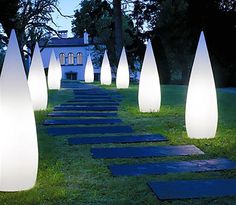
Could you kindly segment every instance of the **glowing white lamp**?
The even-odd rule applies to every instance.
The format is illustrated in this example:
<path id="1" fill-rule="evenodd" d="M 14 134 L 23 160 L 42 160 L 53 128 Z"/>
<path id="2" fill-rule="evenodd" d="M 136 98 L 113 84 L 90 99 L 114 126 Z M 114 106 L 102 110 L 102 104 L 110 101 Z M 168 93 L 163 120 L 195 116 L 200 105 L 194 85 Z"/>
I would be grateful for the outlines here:
<path id="1" fill-rule="evenodd" d="M 90 83 L 94 82 L 94 70 L 92 62 L 90 55 L 88 55 L 85 69 L 84 78 L 86 83 Z"/>
<path id="2" fill-rule="evenodd" d="M 0 79 L 0 191 L 16 191 L 27 190 L 33 187 L 36 181 L 38 165 L 38 152 L 37 137 L 34 113 L 28 85 L 16 36 L 14 29 L 11 34 L 4 62 Z"/>
<path id="3" fill-rule="evenodd" d="M 42 60 L 38 43 L 36 43 L 32 60 L 29 72 L 28 81 L 29 88 L 33 105 L 35 111 L 36 110 L 45 110 L 47 107 L 48 95 L 46 78 L 45 74 Z"/>
<path id="4" fill-rule="evenodd" d="M 111 68 L 110 65 L 106 49 L 104 55 L 101 69 L 100 80 L 102 85 L 110 85 L 112 82 Z"/>
<path id="5" fill-rule="evenodd" d="M 120 59 L 118 66 L 116 78 L 116 87 L 119 89 L 124 89 L 129 87 L 129 68 L 126 54 L 125 49 L 126 48 L 123 48 Z"/>
<path id="6" fill-rule="evenodd" d="M 217 100 L 215 84 L 209 56 L 205 39 L 204 34 L 202 31 L 200 37 L 193 65 L 191 74 L 188 88 L 186 105 L 185 120 L 186 125 L 187 133 L 190 138 L 212 138 L 215 136 L 217 128 L 218 116 Z"/>
<path id="7" fill-rule="evenodd" d="M 157 112 L 160 110 L 161 100 L 161 93 L 159 76 L 155 59 L 152 47 L 151 41 L 149 39 L 147 46 L 144 58 L 141 72 L 140 76 L 139 87 L 138 96 L 138 100 L 140 112 Z"/>
<path id="8" fill-rule="evenodd" d="M 61 68 L 60 68 L 54 52 L 54 50 L 52 50 L 49 66 L 48 71 L 48 88 L 51 89 L 60 89 L 61 81 Z"/>

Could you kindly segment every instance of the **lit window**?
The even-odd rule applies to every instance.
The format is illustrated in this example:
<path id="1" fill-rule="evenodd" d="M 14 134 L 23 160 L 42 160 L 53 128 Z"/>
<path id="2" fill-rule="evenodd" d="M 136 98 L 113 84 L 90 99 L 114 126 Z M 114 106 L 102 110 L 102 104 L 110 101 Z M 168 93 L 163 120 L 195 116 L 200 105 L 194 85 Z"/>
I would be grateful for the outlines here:
<path id="1" fill-rule="evenodd" d="M 77 55 L 77 64 L 83 64 L 83 55 L 80 51 Z"/>
<path id="2" fill-rule="evenodd" d="M 59 57 L 61 65 L 65 65 L 65 54 L 64 53 L 60 53 Z"/>
<path id="3" fill-rule="evenodd" d="M 74 65 L 74 54 L 73 53 L 69 53 L 68 56 L 68 64 L 70 65 Z"/>

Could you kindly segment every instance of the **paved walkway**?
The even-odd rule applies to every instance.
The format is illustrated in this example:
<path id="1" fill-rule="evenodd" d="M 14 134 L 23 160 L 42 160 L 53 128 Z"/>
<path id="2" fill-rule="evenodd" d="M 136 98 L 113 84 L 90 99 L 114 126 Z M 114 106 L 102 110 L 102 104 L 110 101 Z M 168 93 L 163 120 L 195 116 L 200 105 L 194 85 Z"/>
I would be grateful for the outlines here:
<path id="1" fill-rule="evenodd" d="M 236 94 L 236 87 L 230 87 L 226 88 L 219 88 L 218 90 L 222 92 L 233 93 L 231 94 Z"/>
<path id="2" fill-rule="evenodd" d="M 62 81 L 62 88 L 71 89 L 76 89 L 83 90 L 97 88 L 97 86 L 89 84 L 78 82 L 80 81 Z M 226 88 L 220 88 L 216 89 L 222 92 L 224 92 L 236 94 L 236 87 L 230 87 Z"/>
<path id="3" fill-rule="evenodd" d="M 204 157 L 204 153 L 197 147 L 193 145 L 169 146 L 156 146 L 150 145 L 140 146 L 128 146 L 129 143 L 154 142 L 168 141 L 167 138 L 159 134 L 151 134 L 141 135 L 134 133 L 131 126 L 122 125 L 122 120 L 117 118 L 117 112 L 122 96 L 115 91 L 103 89 L 93 85 L 84 84 L 77 81 L 72 82 L 64 81 L 62 87 L 68 89 L 73 89 L 74 95 L 74 99 L 68 99 L 67 103 L 55 107 L 54 112 L 47 115 L 52 119 L 45 120 L 44 125 L 48 127 L 49 134 L 53 136 L 68 136 L 68 144 L 72 145 L 93 144 L 100 144 L 113 143 L 112 147 L 103 147 L 95 148 L 91 147 L 91 154 L 94 159 L 109 158 L 130 158 L 159 157 L 197 155 Z M 202 180 L 176 180 L 160 182 L 156 181 L 147 181 L 148 185 L 158 198 L 162 200 L 210 197 L 236 196 L 236 180 L 231 179 L 227 180 L 215 179 L 216 180 L 207 179 Z M 217 158 L 219 159 L 176 161 L 167 160 L 161 163 L 129 164 L 114 164 L 108 166 L 113 176 L 137 176 L 147 174 L 160 174 L 196 172 L 218 171 L 236 169 L 236 163 L 227 159 Z M 223 92 L 232 92 L 236 94 L 236 89 L 224 89 Z M 127 143 L 125 147 L 116 146 L 117 143 Z M 93 136 L 88 137 L 87 134 L 92 134 Z M 109 102 L 110 106 L 106 106 Z"/>
<path id="4" fill-rule="evenodd" d="M 61 86 L 62 88 L 69 89 L 75 89 L 84 90 L 88 89 L 97 88 L 97 86 L 89 84 L 78 82 L 80 81 L 68 81 L 64 80 L 63 82 L 62 80 Z"/>

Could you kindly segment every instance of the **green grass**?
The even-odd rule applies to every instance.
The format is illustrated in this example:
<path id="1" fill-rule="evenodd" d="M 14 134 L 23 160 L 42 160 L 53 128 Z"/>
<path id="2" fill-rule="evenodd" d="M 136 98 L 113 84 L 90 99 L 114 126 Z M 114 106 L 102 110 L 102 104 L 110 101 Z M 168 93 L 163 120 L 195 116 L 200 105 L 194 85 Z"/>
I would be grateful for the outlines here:
<path id="1" fill-rule="evenodd" d="M 218 93 L 219 115 L 219 125 L 216 138 L 208 140 L 195 140 L 187 138 L 184 123 L 184 107 L 186 95 L 186 87 L 168 85 L 162 86 L 162 105 L 160 113 L 139 113 L 137 103 L 137 85 L 131 85 L 130 90 L 118 90 L 124 97 L 119 112 L 119 116 L 124 122 L 124 124 L 132 125 L 136 133 L 162 133 L 168 137 L 169 142 L 155 143 L 144 143 L 124 145 L 120 144 L 69 146 L 66 141 L 67 137 L 51 137 L 47 135 L 46 128 L 41 125 L 49 111 L 50 112 L 54 106 L 63 102 L 72 97 L 72 92 L 64 90 L 58 91 L 51 91 L 49 99 L 49 107 L 47 111 L 41 112 L 36 112 L 40 156 L 38 177 L 36 186 L 32 190 L 15 193 L 0 193 L 0 204 L 3 205 L 29 205 L 33 204 L 42 205 L 58 205 L 62 204 L 69 205 L 79 204 L 84 205 L 130 205 L 134 204 L 141 205 L 146 204 L 183 205 L 192 204 L 196 205 L 209 204 L 236 204 L 236 197 L 231 197 L 171 201 L 163 202 L 159 201 L 147 186 L 145 182 L 152 180 L 197 179 L 202 178 L 231 178 L 236 177 L 236 170 L 219 172 L 176 174 L 170 174 L 162 176 L 155 175 L 151 175 L 136 177 L 112 177 L 106 166 L 111 163 L 127 163 L 154 162 L 176 160 L 205 159 L 216 157 L 227 157 L 236 161 L 236 107 L 234 104 L 236 101 L 236 95 L 225 93 Z M 189 144 L 194 144 L 204 151 L 207 155 L 199 156 L 134 159 L 92 159 L 90 152 L 91 147 L 133 146 L 150 145 L 166 145 L 168 144 L 172 145 Z M 114 89 L 114 85 L 103 88 Z"/>

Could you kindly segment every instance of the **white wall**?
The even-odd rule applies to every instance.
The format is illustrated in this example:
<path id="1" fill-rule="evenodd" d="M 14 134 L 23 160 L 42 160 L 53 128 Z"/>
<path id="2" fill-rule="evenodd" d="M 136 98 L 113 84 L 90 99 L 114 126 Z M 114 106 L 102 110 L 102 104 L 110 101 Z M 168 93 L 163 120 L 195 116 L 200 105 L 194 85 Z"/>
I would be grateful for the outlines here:
<path id="1" fill-rule="evenodd" d="M 77 79 L 80 80 L 84 80 L 84 72 L 88 54 L 89 54 L 89 47 L 86 46 L 82 47 L 53 47 L 43 49 L 43 50 L 41 53 L 43 61 L 44 67 L 47 68 L 48 68 L 51 54 L 53 48 L 57 58 L 59 58 L 59 54 L 62 53 L 64 53 L 67 58 L 69 53 L 73 53 L 75 58 L 75 65 L 68 65 L 66 62 L 66 65 L 62 65 L 62 78 L 65 79 L 66 79 L 66 73 L 69 72 L 76 72 L 77 74 Z M 83 61 L 82 65 L 77 65 L 76 57 L 78 52 L 81 52 L 83 55 Z M 98 69 L 96 68 L 94 69 L 95 73 L 100 73 L 100 68 Z"/>

